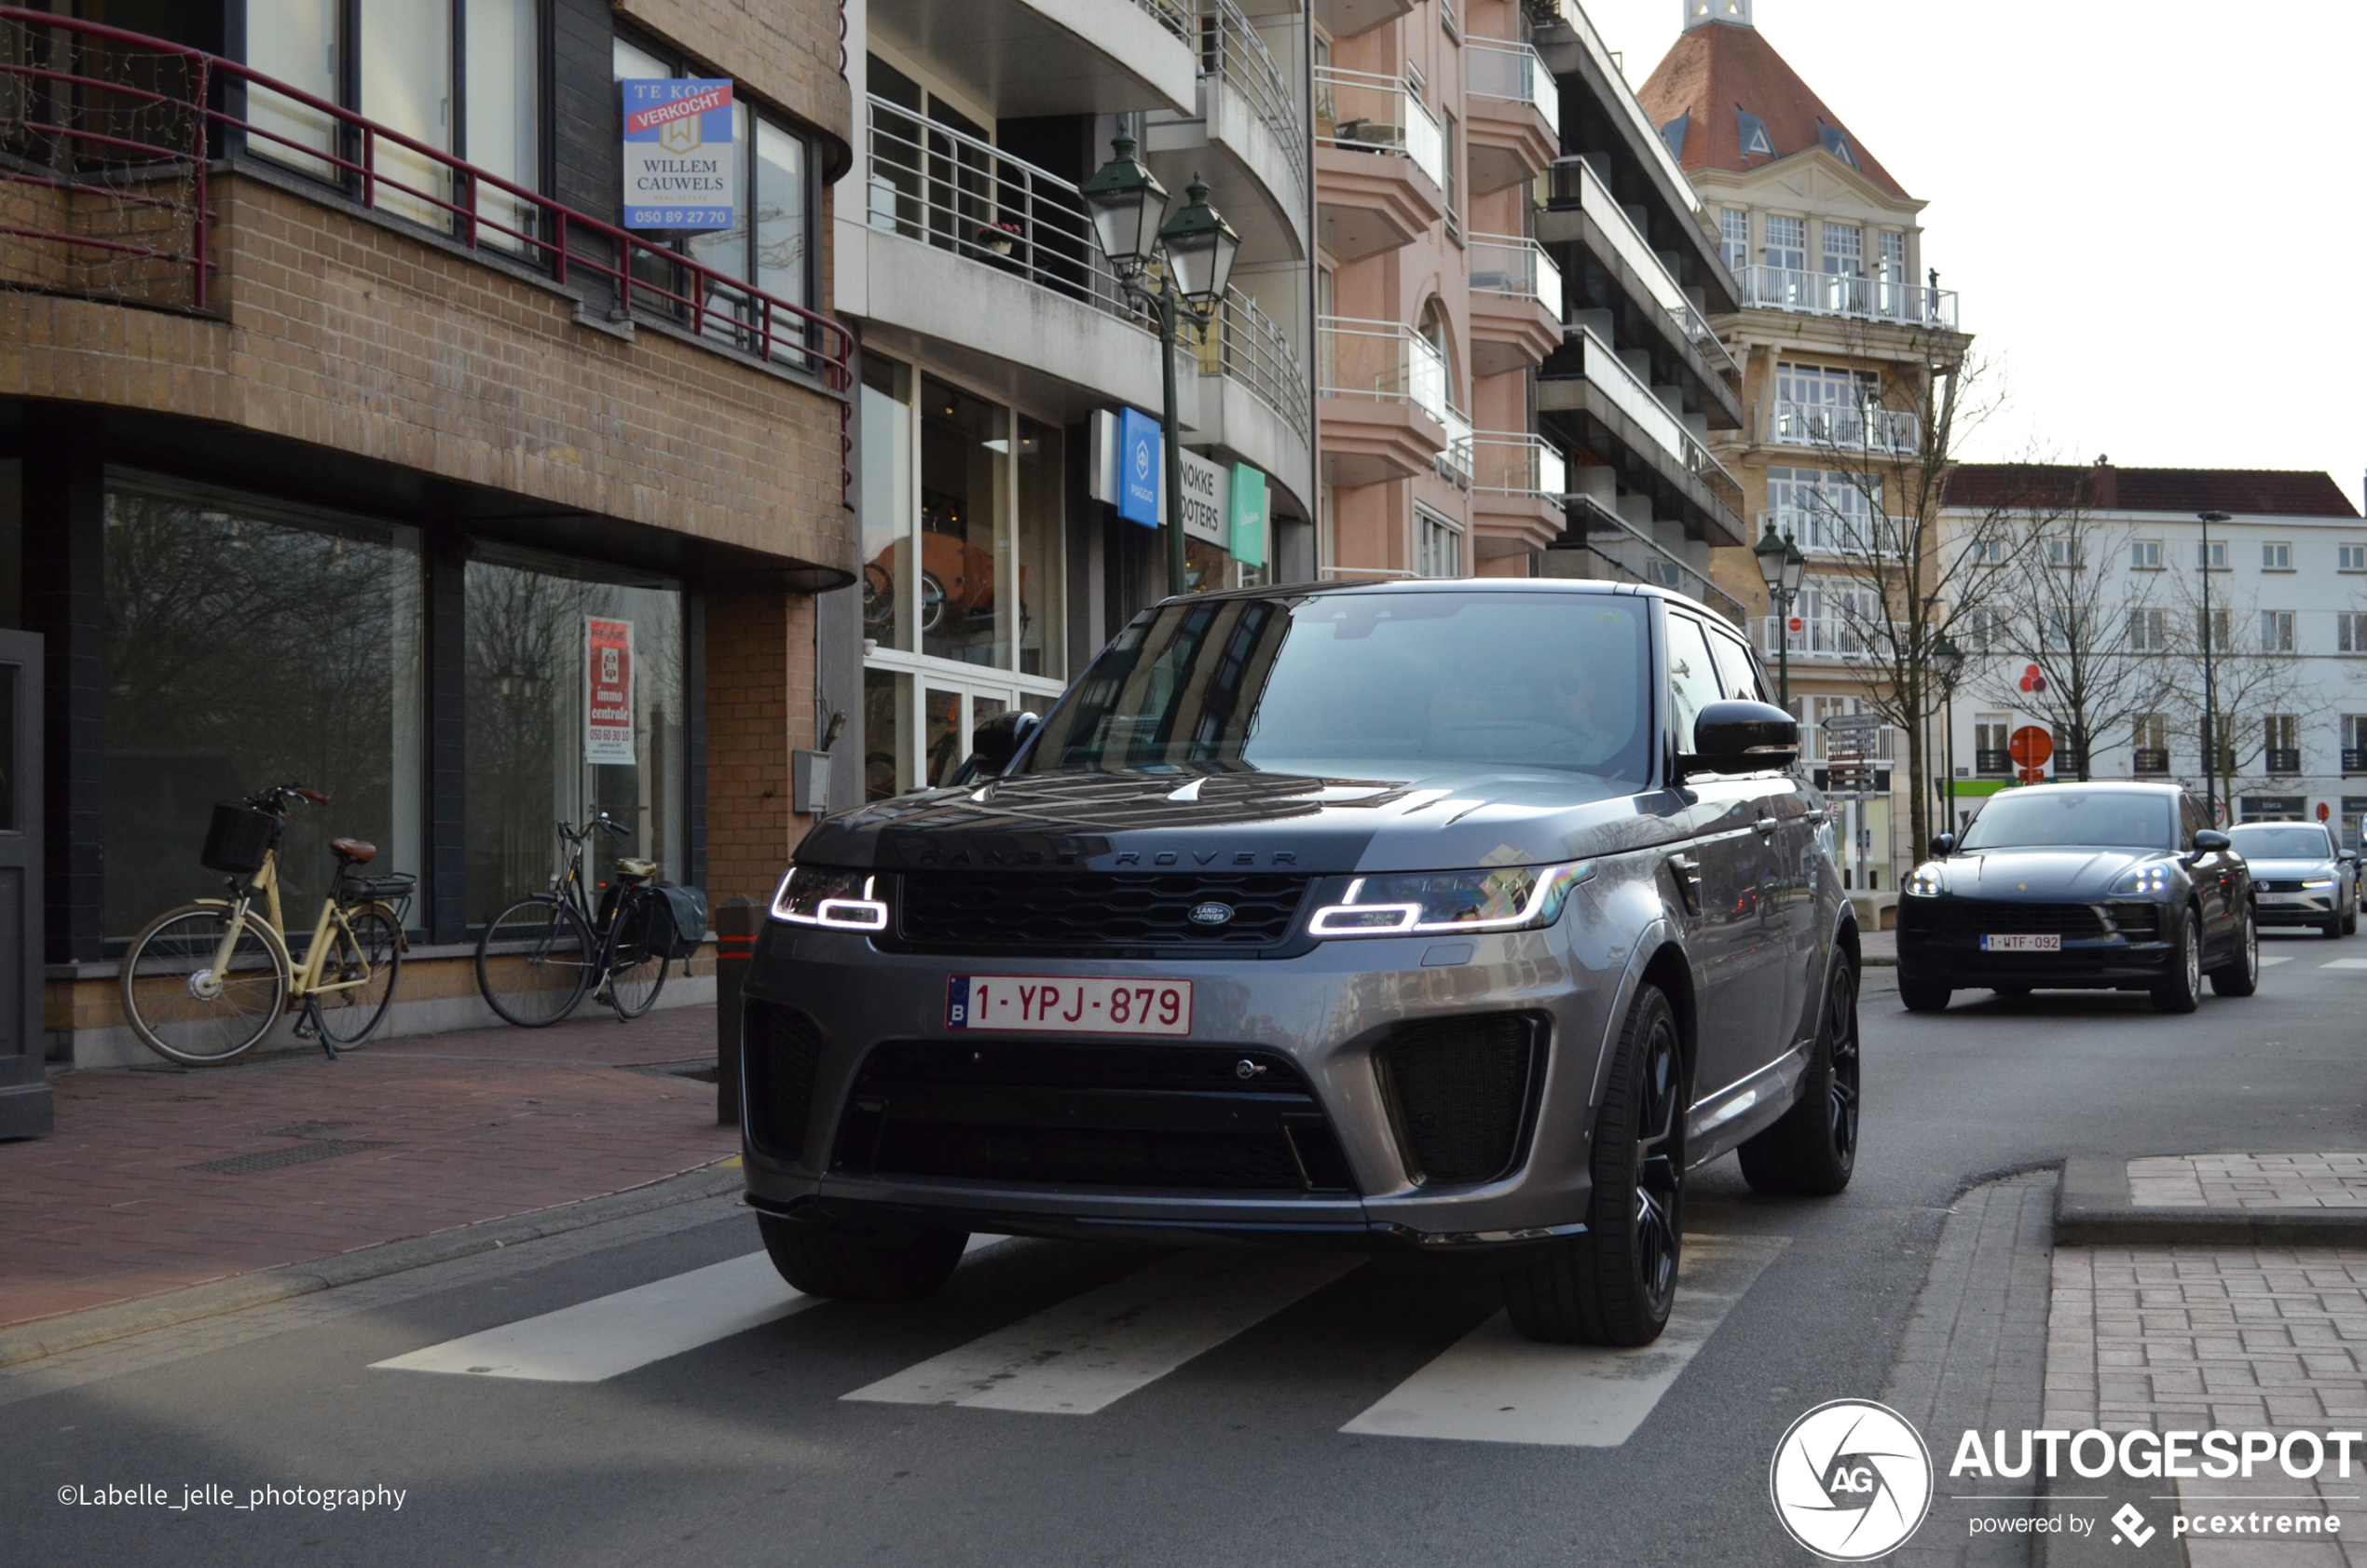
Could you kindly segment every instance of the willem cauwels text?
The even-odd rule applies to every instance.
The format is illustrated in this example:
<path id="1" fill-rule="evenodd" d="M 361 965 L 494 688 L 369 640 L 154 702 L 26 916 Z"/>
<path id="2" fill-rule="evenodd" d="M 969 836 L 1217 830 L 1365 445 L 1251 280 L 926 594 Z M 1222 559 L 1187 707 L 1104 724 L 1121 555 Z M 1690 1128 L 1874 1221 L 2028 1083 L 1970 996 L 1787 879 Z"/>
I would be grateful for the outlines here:
<path id="1" fill-rule="evenodd" d="M 690 157 L 673 159 L 649 158 L 635 177 L 636 190 L 652 193 L 661 192 L 723 194 L 728 188 L 719 159 Z"/>

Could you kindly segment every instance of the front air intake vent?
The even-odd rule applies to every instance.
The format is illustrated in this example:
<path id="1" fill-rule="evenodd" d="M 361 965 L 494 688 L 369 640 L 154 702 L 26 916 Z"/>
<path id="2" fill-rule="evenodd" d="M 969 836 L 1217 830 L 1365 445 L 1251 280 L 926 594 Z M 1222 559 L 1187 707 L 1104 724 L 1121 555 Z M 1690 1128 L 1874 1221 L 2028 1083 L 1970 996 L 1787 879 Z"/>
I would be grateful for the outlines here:
<path id="1" fill-rule="evenodd" d="M 1524 1015 L 1495 1015 L 1480 1017 L 1435 1020 L 1408 1027 L 1381 1048 L 1375 1059 L 1409 1176 L 1426 1185 L 1472 1184 L 1497 1179 L 1513 1169 L 1523 1156 L 1545 1056 L 1542 1021 Z"/>
<path id="2" fill-rule="evenodd" d="M 822 1039 L 813 1020 L 802 1012 L 753 998 L 745 1004 L 742 1038 L 743 1106 L 746 1136 L 759 1152 L 775 1158 L 797 1162 L 803 1155 L 821 1051 Z"/>

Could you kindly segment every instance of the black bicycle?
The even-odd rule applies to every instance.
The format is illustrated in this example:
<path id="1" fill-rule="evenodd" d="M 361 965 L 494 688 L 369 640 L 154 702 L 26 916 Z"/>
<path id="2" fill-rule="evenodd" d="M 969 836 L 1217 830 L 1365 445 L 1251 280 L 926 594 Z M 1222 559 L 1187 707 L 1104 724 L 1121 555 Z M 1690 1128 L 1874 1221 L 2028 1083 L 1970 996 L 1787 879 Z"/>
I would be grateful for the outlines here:
<path id="1" fill-rule="evenodd" d="M 614 881 L 604 887 L 595 911 L 583 877 L 584 850 L 596 831 L 628 839 L 633 831 L 601 814 L 580 830 L 563 820 L 555 825 L 567 851 L 566 870 L 554 879 L 552 892 L 523 897 L 506 907 L 486 926 L 476 946 L 475 967 L 481 993 L 499 1016 L 520 1028 L 544 1028 L 569 1016 L 587 993 L 609 1004 L 623 1022 L 649 1012 L 663 988 L 670 961 L 658 914 L 663 897 L 653 885 L 661 869 L 656 862 L 623 857 L 614 863 Z"/>

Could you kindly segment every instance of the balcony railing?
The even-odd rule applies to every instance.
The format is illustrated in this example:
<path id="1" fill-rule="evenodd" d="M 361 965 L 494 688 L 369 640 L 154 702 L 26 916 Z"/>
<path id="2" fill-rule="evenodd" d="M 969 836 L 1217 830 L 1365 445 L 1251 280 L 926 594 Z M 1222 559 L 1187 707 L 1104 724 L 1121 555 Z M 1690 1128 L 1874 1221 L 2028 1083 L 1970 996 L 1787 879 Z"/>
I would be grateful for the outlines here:
<path id="1" fill-rule="evenodd" d="M 1527 45 L 1473 36 L 1465 40 L 1468 92 L 1473 96 L 1526 103 L 1536 110 L 1559 137 L 1559 91 L 1550 72 L 1533 48 Z"/>
<path id="2" fill-rule="evenodd" d="M 1563 319 L 1563 276 L 1549 253 L 1533 240 L 1518 237 L 1473 234 L 1468 239 L 1469 286 L 1475 291 L 1536 301 L 1558 321 Z"/>
<path id="3" fill-rule="evenodd" d="M 1981 748 L 1975 751 L 1976 772 L 1982 777 L 2011 777 L 2016 768 L 2007 750 Z M 2167 772 L 2167 758 L 2165 753 L 2162 770 Z"/>
<path id="4" fill-rule="evenodd" d="M 1912 457 L 1920 449 L 1920 421 L 1916 414 L 1866 405 L 1828 404 L 1779 402 L 1774 403 L 1769 418 L 1767 438 L 1771 443 L 1853 452 L 1872 452 Z"/>
<path id="5" fill-rule="evenodd" d="M 1614 55 L 1576 0 L 1533 0 L 1532 17 L 1538 9 L 1550 10 L 1579 37 L 1604 80 L 1608 83 L 1618 110 L 1625 115 L 1636 133 L 1636 141 L 1661 168 L 1664 181 L 1679 200 L 1699 205 L 1699 198 L 1652 119 L 1629 87 L 1620 59 Z"/>
<path id="6" fill-rule="evenodd" d="M 2367 748 L 2346 748 L 2341 751 L 2341 769 L 2345 775 L 2367 773 Z"/>
<path id="7" fill-rule="evenodd" d="M 1839 275 L 1766 265 L 1744 266 L 1737 276 L 1743 306 L 1956 331 L 1958 312 L 1958 293 L 1918 285 L 1902 278 L 1868 278 Z"/>
<path id="8" fill-rule="evenodd" d="M 2264 753 L 2265 772 L 2274 775 L 2287 775 L 2299 774 L 2302 770 L 2301 752 L 2296 748 L 2266 748 Z"/>
<path id="9" fill-rule="evenodd" d="M 1283 330 L 1262 311 L 1256 302 L 1236 290 L 1229 290 L 1220 314 L 1197 338 L 1197 352 L 1202 374 L 1221 375 L 1244 386 L 1304 439 L 1310 427 L 1307 381 L 1303 362 Z"/>
<path id="10" fill-rule="evenodd" d="M 1468 417 L 1450 404 L 1444 411 L 1441 421 L 1447 433 L 1447 443 L 1437 460 L 1437 470 L 1441 476 L 1468 488 L 1472 484 L 1473 431 Z"/>
<path id="11" fill-rule="evenodd" d="M 2170 753 L 2165 748 L 2141 748 L 2132 750 L 2132 771 L 2139 775 L 2167 775 L 2170 770 Z"/>
<path id="12" fill-rule="evenodd" d="M 1875 517 L 1820 508 L 1772 511 L 1757 514 L 1757 531 L 1761 537 L 1772 525 L 1778 536 L 1790 538 L 1804 552 L 1859 556 L 1880 552 L 1882 542 Z"/>
<path id="13" fill-rule="evenodd" d="M 1196 46 L 1197 20 L 1189 0 L 1132 0 L 1137 7 L 1144 11 L 1179 40 Z"/>
<path id="14" fill-rule="evenodd" d="M 1840 618 L 1799 618 L 1802 629 L 1782 634 L 1792 657 L 1830 657 L 1847 659 L 1867 657 L 1869 651 L 1857 625 Z M 1754 618 L 1754 628 L 1761 651 L 1771 659 L 1778 653 L 1778 635 L 1783 624 L 1782 618 L 1765 616 Z"/>
<path id="15" fill-rule="evenodd" d="M 1661 443 L 1664 448 L 1709 488 L 1728 509 L 1739 513 L 1744 503 L 1744 491 L 1735 477 L 1599 336 L 1588 328 L 1578 328 L 1577 333 L 1585 338 L 1584 369 L 1587 379 L 1598 386 L 1627 416 Z"/>
<path id="16" fill-rule="evenodd" d="M 1633 579 L 1685 593 L 1711 607 L 1740 629 L 1748 626 L 1747 609 L 1698 568 L 1672 553 L 1616 512 L 1590 497 L 1579 496 L 1567 501 L 1567 512 L 1583 549 L 1616 572 Z"/>
<path id="17" fill-rule="evenodd" d="M 1282 153 L 1302 193 L 1309 189 L 1304 120 L 1286 76 L 1233 0 L 1197 0 L 1197 22 L 1201 73 L 1231 86 L 1257 115 Z"/>
<path id="18" fill-rule="evenodd" d="M 1738 363 L 1659 258 L 1659 254 L 1591 166 L 1580 157 L 1558 158 L 1545 176 L 1548 207 L 1558 209 L 1577 208 L 1590 214 L 1615 252 L 1648 292 L 1652 302 L 1667 312 L 1682 335 L 1717 369 L 1740 375 Z"/>
<path id="19" fill-rule="evenodd" d="M 1446 361 L 1438 348 L 1402 323 L 1328 316 L 1319 319 L 1319 375 L 1323 396 L 1409 402 L 1434 421 L 1444 426 L 1451 405 Z"/>
<path id="20" fill-rule="evenodd" d="M 212 312 L 220 213 L 209 186 L 216 158 L 255 156 L 293 170 L 353 203 L 511 266 L 526 265 L 565 287 L 582 274 L 603 280 L 617 310 L 673 323 L 716 343 L 847 388 L 852 336 L 843 326 L 799 304 L 691 259 L 664 240 L 606 224 L 430 144 L 227 59 L 142 34 L 21 7 L 0 5 L 0 186 L 33 198 L 7 201 L 3 231 L 12 241 L 0 279 L 86 296 Z M 14 277 L 20 255 L 37 263 L 43 253 L 62 258 L 36 277 Z M 60 48 L 35 36 L 73 33 L 80 47 Z"/>
<path id="21" fill-rule="evenodd" d="M 1406 157 L 1443 190 L 1445 186 L 1445 165 L 1443 130 L 1406 82 L 1400 78 L 1326 68 L 1315 72 L 1315 140 L 1319 144 L 1352 150 Z"/>
<path id="22" fill-rule="evenodd" d="M 1568 490 L 1567 459 L 1561 451 L 1541 437 L 1531 433 L 1481 431 L 1465 437 L 1465 464 L 1474 492 L 1560 503 Z"/>

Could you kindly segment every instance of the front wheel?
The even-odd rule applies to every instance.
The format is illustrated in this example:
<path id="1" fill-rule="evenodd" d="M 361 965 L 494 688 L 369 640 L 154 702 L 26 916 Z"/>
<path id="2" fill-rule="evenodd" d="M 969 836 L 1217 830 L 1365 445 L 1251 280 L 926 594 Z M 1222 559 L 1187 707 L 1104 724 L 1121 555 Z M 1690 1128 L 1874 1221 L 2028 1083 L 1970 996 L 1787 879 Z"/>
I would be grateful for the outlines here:
<path id="1" fill-rule="evenodd" d="M 915 1301 L 934 1294 L 955 1272 L 967 1247 L 968 1234 L 958 1231 L 924 1231 L 895 1243 L 881 1242 L 759 1212 L 758 1219 L 760 1236 L 778 1275 L 795 1289 L 812 1296 L 880 1302 Z"/>
<path id="2" fill-rule="evenodd" d="M 2254 908 L 2248 903 L 2244 910 L 2237 952 L 2230 961 L 2210 974 L 2213 991 L 2220 996 L 2238 998 L 2252 996 L 2257 989 L 2260 970 L 2257 920 Z"/>
<path id="3" fill-rule="evenodd" d="M 1755 1192 L 1772 1194 L 1826 1196 L 1841 1193 L 1850 1181 L 1858 1143 L 1860 1065 L 1855 973 L 1845 954 L 1837 951 L 1824 1015 L 1797 1100 L 1782 1118 L 1741 1145 L 1737 1152 L 1744 1179 Z"/>
<path id="4" fill-rule="evenodd" d="M 1898 983 L 1898 994 L 1905 1009 L 1912 1013 L 1934 1014 L 1947 1011 L 1951 994 L 1951 988 L 1928 981 L 1910 978 L 1902 974 Z"/>
<path id="5" fill-rule="evenodd" d="M 247 1054 L 269 1033 L 286 1003 L 291 981 L 285 953 L 275 934 L 251 912 L 243 913 L 233 934 L 234 906 L 192 905 L 162 914 L 134 938 L 119 968 L 119 990 L 127 1021 L 142 1043 L 167 1059 L 187 1066 L 224 1065 Z"/>
<path id="6" fill-rule="evenodd" d="M 397 925 L 383 907 L 372 906 L 347 910 L 342 925 L 333 920 L 329 938 L 331 949 L 310 1004 L 322 1037 L 336 1045 L 348 1047 L 361 1043 L 377 1029 L 390 1005 L 401 961 L 402 938 Z"/>
<path id="7" fill-rule="evenodd" d="M 2150 991 L 2154 1011 L 2166 1014 L 2191 1014 L 2197 1009 L 2201 990 L 2200 911 L 2190 908 L 2183 912 L 2180 924 L 2177 949 L 2169 975 Z"/>
<path id="8" fill-rule="evenodd" d="M 506 907 L 487 925 L 477 945 L 474 968 L 482 995 L 496 1014 L 515 1027 L 540 1028 L 558 1022 L 573 1011 L 590 983 L 595 948 L 589 928 L 570 907 L 549 896 L 529 896 Z"/>
<path id="9" fill-rule="evenodd" d="M 1619 1346 L 1642 1346 L 1658 1338 L 1667 1323 L 1676 1291 L 1682 1246 L 1685 1078 L 1676 1015 L 1663 993 L 1646 985 L 1630 1007 L 1598 1114 L 1592 1164 L 1593 1190 L 1585 1234 L 1553 1240 L 1536 1262 L 1505 1271 L 1500 1279 L 1508 1316 L 1524 1337 L 1547 1343 Z"/>

